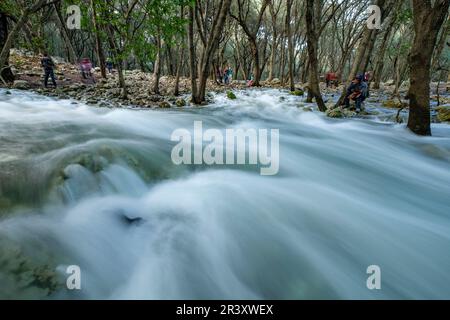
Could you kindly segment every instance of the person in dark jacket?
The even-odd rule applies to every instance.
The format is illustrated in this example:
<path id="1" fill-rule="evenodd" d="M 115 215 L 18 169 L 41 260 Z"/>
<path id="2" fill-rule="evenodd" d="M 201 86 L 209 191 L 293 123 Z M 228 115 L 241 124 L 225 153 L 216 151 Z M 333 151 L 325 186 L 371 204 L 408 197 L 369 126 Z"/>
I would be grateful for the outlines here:
<path id="1" fill-rule="evenodd" d="M 112 62 L 111 58 L 108 58 L 106 62 L 106 66 L 108 70 L 109 73 L 111 74 L 113 70 L 113 60 Z"/>
<path id="2" fill-rule="evenodd" d="M 358 75 L 353 79 L 352 84 L 348 87 L 346 95 L 344 102 L 346 108 L 350 108 L 350 101 L 355 101 L 357 113 L 361 111 L 363 102 L 364 102 L 368 95 L 368 86 L 364 79 L 364 75 Z"/>
<path id="3" fill-rule="evenodd" d="M 45 53 L 44 52 L 43 57 L 41 60 L 41 65 L 44 70 L 44 85 L 47 89 L 48 85 L 48 79 L 51 78 L 53 84 L 56 89 L 57 86 L 54 73 L 54 69 L 55 65 L 52 59 L 47 55 L 49 54 Z"/>

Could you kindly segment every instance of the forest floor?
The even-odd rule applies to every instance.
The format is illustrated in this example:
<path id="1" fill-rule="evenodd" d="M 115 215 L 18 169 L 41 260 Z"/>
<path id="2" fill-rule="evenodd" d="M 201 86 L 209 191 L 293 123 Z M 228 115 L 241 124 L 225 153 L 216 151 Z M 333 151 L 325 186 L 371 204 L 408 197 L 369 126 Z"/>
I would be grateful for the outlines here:
<path id="1" fill-rule="evenodd" d="M 125 72 L 125 78 L 128 91 L 127 99 L 122 99 L 117 73 L 108 74 L 106 79 L 101 78 L 100 69 L 96 68 L 94 74 L 95 82 L 91 79 L 83 79 L 78 66 L 55 59 L 56 65 L 55 73 L 58 85 L 57 89 L 43 87 L 43 73 L 40 63 L 40 57 L 13 50 L 10 59 L 10 63 L 17 79 L 12 87 L 13 89 L 31 90 L 44 95 L 65 99 L 72 99 L 100 107 L 121 107 L 158 108 L 183 107 L 189 105 L 188 96 L 191 90 L 189 78 L 181 77 L 179 84 L 179 96 L 174 96 L 175 76 L 162 76 L 160 80 L 160 90 L 158 94 L 152 93 L 153 81 L 153 74 L 134 70 Z M 382 84 L 380 90 L 371 90 L 371 97 L 367 99 L 366 104 L 376 104 L 384 108 L 398 110 L 397 121 L 401 112 L 408 112 L 408 101 L 404 99 L 408 89 L 408 83 L 402 84 L 399 89 L 400 97 L 393 97 L 395 87 L 391 80 L 390 82 Z M 437 88 L 438 84 L 434 83 L 431 88 L 433 93 L 430 97 L 434 122 L 450 121 L 450 83 L 439 83 L 439 92 Z M 356 113 L 340 108 L 335 108 L 335 101 L 342 91 L 344 87 L 328 88 L 322 82 L 321 89 L 327 103 L 328 110 L 327 115 L 332 118 L 353 117 Z M 207 85 L 207 92 L 227 92 L 252 88 L 248 88 L 245 81 L 235 81 L 230 85 L 221 85 L 210 79 Z M 276 88 L 282 90 L 286 90 L 279 79 L 275 79 L 269 82 L 263 80 L 261 88 Z M 299 97 L 302 98 L 303 89 L 307 87 L 307 84 L 297 84 Z M 229 98 L 234 98 L 232 94 Z"/>

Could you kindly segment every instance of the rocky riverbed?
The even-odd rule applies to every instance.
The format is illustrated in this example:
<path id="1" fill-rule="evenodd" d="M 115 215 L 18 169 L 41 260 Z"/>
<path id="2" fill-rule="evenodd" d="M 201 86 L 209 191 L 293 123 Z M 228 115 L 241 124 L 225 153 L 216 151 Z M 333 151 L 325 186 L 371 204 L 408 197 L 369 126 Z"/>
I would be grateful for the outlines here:
<path id="1" fill-rule="evenodd" d="M 58 88 L 43 88 L 43 78 L 39 57 L 29 53 L 13 50 L 10 59 L 13 71 L 16 75 L 17 80 L 10 87 L 16 89 L 35 91 L 40 94 L 61 99 L 72 99 L 74 104 L 80 102 L 100 107 L 118 108 L 122 107 L 133 108 L 179 108 L 190 106 L 190 97 L 191 87 L 189 78 L 181 77 L 179 81 L 179 95 L 175 96 L 174 92 L 176 80 L 175 76 L 164 76 L 160 78 L 160 89 L 158 94 L 152 92 L 154 81 L 153 74 L 136 70 L 125 70 L 125 79 L 128 93 L 126 98 L 122 97 L 117 73 L 108 74 L 106 79 L 102 78 L 98 67 L 93 70 L 94 79 L 82 79 L 78 66 L 54 58 L 57 65 L 55 72 L 57 78 Z M 404 83 L 400 88 L 400 98 L 392 98 L 395 86 L 392 82 L 383 83 L 380 90 L 372 90 L 371 97 L 365 102 L 366 110 L 360 114 L 340 107 L 336 108 L 335 104 L 343 89 L 342 85 L 336 88 L 325 88 L 323 83 L 321 89 L 324 95 L 328 110 L 326 113 L 329 118 L 345 118 L 371 116 L 381 113 L 391 114 L 389 121 L 403 122 L 407 116 L 409 104 L 405 98 L 408 88 L 408 83 Z M 438 85 L 434 83 L 431 90 L 436 94 L 430 97 L 432 109 L 432 120 L 437 123 L 450 121 L 450 84 L 446 83 L 440 84 L 439 90 L 440 94 L 436 95 Z M 237 98 L 233 91 L 249 89 L 244 81 L 235 81 L 230 85 L 225 86 L 210 79 L 207 85 L 207 92 L 227 92 L 227 97 L 232 100 Z M 287 89 L 280 79 L 274 79 L 270 81 L 262 81 L 262 87 L 269 88 Z M 298 97 L 299 101 L 305 101 L 305 94 L 308 84 L 297 84 L 298 89 L 290 94 Z M 212 96 L 208 95 L 208 102 L 212 102 Z"/>

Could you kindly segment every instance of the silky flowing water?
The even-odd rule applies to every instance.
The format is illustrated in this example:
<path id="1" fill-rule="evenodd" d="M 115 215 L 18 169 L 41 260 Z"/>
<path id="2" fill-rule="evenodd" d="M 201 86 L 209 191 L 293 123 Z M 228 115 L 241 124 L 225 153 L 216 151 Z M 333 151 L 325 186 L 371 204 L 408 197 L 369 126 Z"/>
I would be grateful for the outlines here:
<path id="1" fill-rule="evenodd" d="M 276 90 L 260 90 L 237 92 L 238 100 L 230 101 L 223 95 L 215 95 L 213 104 L 203 108 L 172 109 L 167 111 L 99 108 L 17 91 L 9 95 L 0 90 L 0 298 L 163 299 L 380 299 L 450 298 L 450 125 L 433 124 L 434 137 L 416 137 L 403 126 L 387 122 L 382 116 L 365 119 L 332 120 L 317 112 L 304 111 L 298 98 Z M 277 176 L 260 176 L 258 166 L 175 166 L 171 160 L 171 150 L 176 143 L 170 140 L 171 133 L 178 128 L 192 129 L 195 121 L 202 121 L 205 127 L 223 130 L 227 128 L 280 129 L 280 170 Z M 66 268 L 71 265 L 80 266 L 82 289 L 70 291 L 66 287 Z M 369 290 L 366 285 L 369 265 L 379 265 L 382 276 L 382 290 Z"/>

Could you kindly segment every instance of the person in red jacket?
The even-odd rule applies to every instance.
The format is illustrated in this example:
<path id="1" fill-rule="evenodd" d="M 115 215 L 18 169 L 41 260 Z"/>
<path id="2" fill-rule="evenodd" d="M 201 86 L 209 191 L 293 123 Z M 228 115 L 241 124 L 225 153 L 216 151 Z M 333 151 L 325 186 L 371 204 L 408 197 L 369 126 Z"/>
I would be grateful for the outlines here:
<path id="1" fill-rule="evenodd" d="M 328 72 L 326 76 L 326 82 L 327 88 L 333 86 L 337 86 L 337 81 L 338 79 L 336 73 L 332 72 Z"/>

